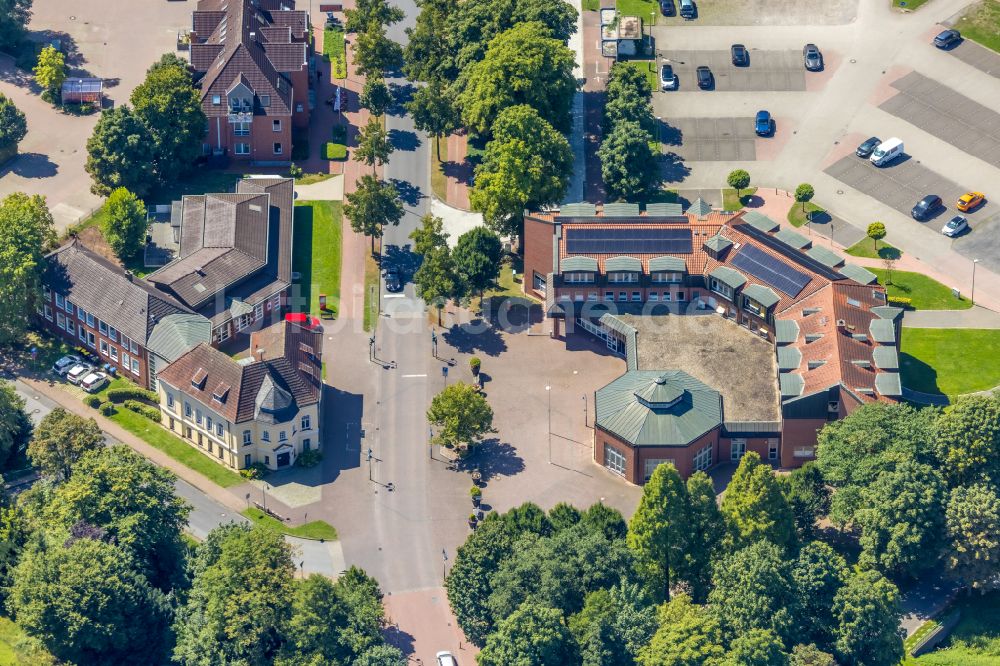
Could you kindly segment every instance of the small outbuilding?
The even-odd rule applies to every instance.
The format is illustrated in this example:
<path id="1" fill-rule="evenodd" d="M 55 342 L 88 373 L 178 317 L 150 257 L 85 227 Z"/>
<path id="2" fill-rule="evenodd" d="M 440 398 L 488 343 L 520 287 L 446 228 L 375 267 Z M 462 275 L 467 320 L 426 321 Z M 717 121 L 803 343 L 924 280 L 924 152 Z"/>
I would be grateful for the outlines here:
<path id="1" fill-rule="evenodd" d="M 64 81 L 61 90 L 61 100 L 63 104 L 78 104 L 89 103 L 100 105 L 103 99 L 103 80 L 99 78 L 69 78 Z"/>

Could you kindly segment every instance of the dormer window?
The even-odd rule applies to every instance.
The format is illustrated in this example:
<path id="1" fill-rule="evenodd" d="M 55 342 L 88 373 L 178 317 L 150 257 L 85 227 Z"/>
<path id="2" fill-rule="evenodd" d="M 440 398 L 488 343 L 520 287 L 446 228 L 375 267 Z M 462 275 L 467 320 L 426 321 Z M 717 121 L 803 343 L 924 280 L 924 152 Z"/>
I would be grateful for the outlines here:
<path id="1" fill-rule="evenodd" d="M 607 278 L 610 283 L 633 283 L 638 282 L 638 273 L 627 271 L 613 271 L 607 273 Z"/>
<path id="2" fill-rule="evenodd" d="M 710 285 L 711 290 L 729 299 L 732 299 L 733 291 L 731 287 L 714 278 L 711 278 Z"/>
<path id="3" fill-rule="evenodd" d="M 203 368 L 199 368 L 194 374 L 191 379 L 191 385 L 196 388 L 200 390 L 204 389 L 207 378 L 207 372 Z"/>
<path id="4" fill-rule="evenodd" d="M 590 283 L 594 282 L 594 275 L 592 272 L 582 271 L 573 271 L 569 272 L 563 273 L 563 280 L 567 283 Z"/>

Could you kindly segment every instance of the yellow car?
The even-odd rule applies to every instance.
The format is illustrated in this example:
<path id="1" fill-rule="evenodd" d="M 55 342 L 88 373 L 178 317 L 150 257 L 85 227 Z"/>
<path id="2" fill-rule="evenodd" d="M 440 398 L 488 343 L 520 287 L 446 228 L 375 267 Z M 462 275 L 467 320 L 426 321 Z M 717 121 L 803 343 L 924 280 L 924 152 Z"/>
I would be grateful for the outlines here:
<path id="1" fill-rule="evenodd" d="M 975 208 L 985 201 L 985 195 L 980 192 L 969 192 L 962 195 L 957 202 L 956 206 L 959 211 L 967 212 Z"/>

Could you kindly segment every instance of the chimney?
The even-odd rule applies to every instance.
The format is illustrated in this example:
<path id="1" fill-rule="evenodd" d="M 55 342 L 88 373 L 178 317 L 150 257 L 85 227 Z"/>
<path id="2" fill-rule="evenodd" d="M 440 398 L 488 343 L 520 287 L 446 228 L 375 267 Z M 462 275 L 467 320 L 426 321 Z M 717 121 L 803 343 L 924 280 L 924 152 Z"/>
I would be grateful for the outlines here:
<path id="1" fill-rule="evenodd" d="M 249 34 L 250 39 L 255 39 L 256 37 L 256 33 L 255 31 L 251 31 Z"/>

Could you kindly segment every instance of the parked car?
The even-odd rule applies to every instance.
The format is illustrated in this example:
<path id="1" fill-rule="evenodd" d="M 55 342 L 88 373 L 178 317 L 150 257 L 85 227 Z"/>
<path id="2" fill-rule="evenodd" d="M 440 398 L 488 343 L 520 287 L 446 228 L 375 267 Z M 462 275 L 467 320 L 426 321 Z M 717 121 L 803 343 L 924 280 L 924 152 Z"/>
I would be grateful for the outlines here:
<path id="1" fill-rule="evenodd" d="M 680 16 L 685 19 L 690 20 L 696 18 L 697 11 L 693 0 L 680 0 Z"/>
<path id="2" fill-rule="evenodd" d="M 696 70 L 697 80 L 699 88 L 706 89 L 711 89 L 714 84 L 714 78 L 709 66 L 698 66 Z"/>
<path id="3" fill-rule="evenodd" d="M 957 202 L 956 207 L 959 211 L 968 212 L 980 206 L 985 200 L 985 195 L 980 192 L 967 192 L 960 197 Z"/>
<path id="4" fill-rule="evenodd" d="M 902 140 L 896 137 L 892 137 L 878 144 L 869 159 L 876 166 L 881 167 L 886 165 L 900 157 L 904 154 L 904 145 Z"/>
<path id="5" fill-rule="evenodd" d="M 75 385 L 80 383 L 83 378 L 93 371 L 93 366 L 82 362 L 75 365 L 68 370 L 65 376 L 70 383 Z"/>
<path id="6" fill-rule="evenodd" d="M 808 42 L 803 48 L 804 65 L 807 70 L 812 71 L 819 71 L 823 69 L 823 58 L 822 54 L 816 45 Z"/>
<path id="7" fill-rule="evenodd" d="M 929 217 L 939 209 L 943 207 L 942 201 L 940 196 L 931 194 L 926 196 L 917 203 L 910 212 L 914 219 L 923 220 Z"/>
<path id="8" fill-rule="evenodd" d="M 942 234 L 949 237 L 954 237 L 960 234 L 970 227 L 969 226 L 966 217 L 956 215 L 949 220 L 944 226 L 941 231 Z"/>
<path id="9" fill-rule="evenodd" d="M 391 292 L 394 293 L 402 291 L 402 284 L 399 273 L 396 269 L 389 269 L 385 276 L 386 289 Z"/>
<path id="10" fill-rule="evenodd" d="M 675 16 L 676 10 L 673 0 L 660 0 L 660 7 L 661 13 L 665 16 Z"/>
<path id="11" fill-rule="evenodd" d="M 963 40 L 960 31 L 953 29 L 948 29 L 938 34 L 933 41 L 934 46 L 941 49 L 948 49 L 956 45 Z"/>
<path id="12" fill-rule="evenodd" d="M 750 64 L 749 52 L 745 46 L 741 44 L 735 44 L 731 46 L 731 59 L 733 65 L 742 67 Z"/>
<path id="13" fill-rule="evenodd" d="M 82 362 L 82 360 L 79 356 L 70 354 L 62 357 L 53 364 L 52 371 L 58 375 L 61 376 L 65 375 L 73 366 Z"/>
<path id="14" fill-rule="evenodd" d="M 107 373 L 98 371 L 100 372 L 93 372 L 84 377 L 80 383 L 80 387 L 89 393 L 96 393 L 105 387 L 108 382 L 108 377 Z"/>
<path id="15" fill-rule="evenodd" d="M 772 133 L 773 125 L 773 121 L 769 112 L 765 110 L 761 110 L 757 112 L 755 119 L 755 131 L 758 136 L 767 136 Z"/>
<path id="16" fill-rule="evenodd" d="M 670 64 L 665 64 L 661 66 L 660 75 L 660 84 L 661 90 L 674 90 L 678 89 L 679 81 Z"/>
<path id="17" fill-rule="evenodd" d="M 871 137 L 859 145 L 856 151 L 856 156 L 863 158 L 869 158 L 874 151 L 881 142 L 881 140 L 877 137 Z"/>
<path id="18" fill-rule="evenodd" d="M 437 666 L 457 666 L 457 662 L 454 657 L 450 652 L 446 651 L 439 651 L 436 655 Z"/>

